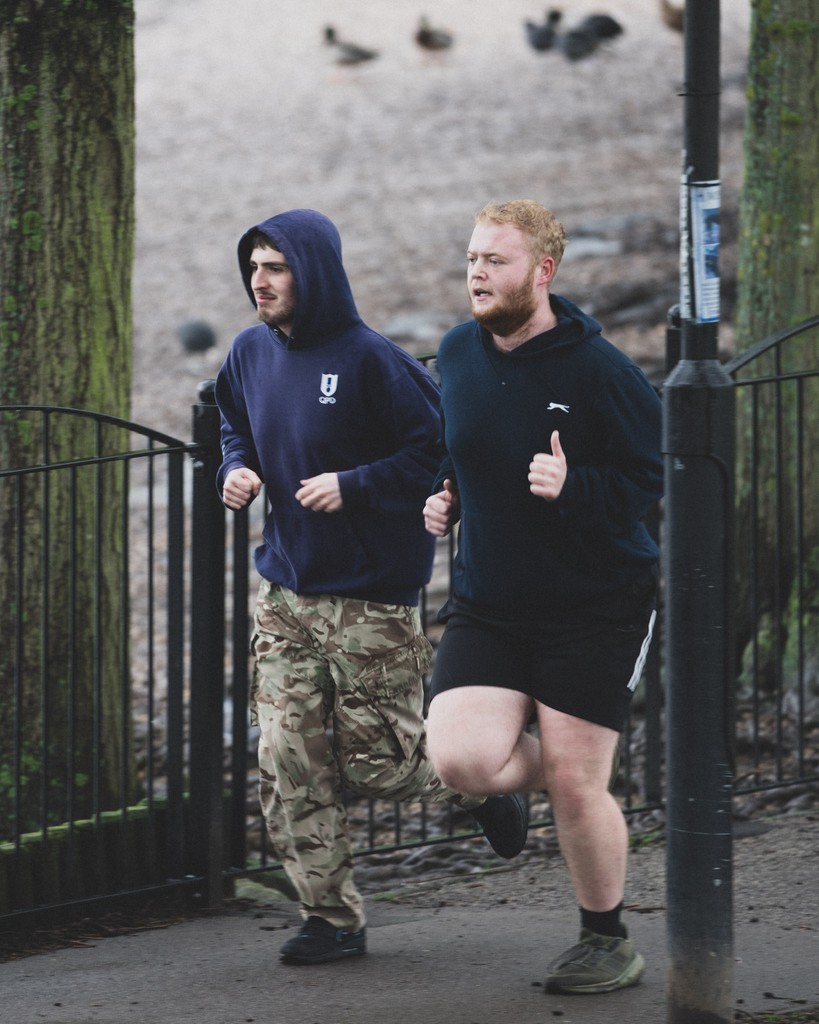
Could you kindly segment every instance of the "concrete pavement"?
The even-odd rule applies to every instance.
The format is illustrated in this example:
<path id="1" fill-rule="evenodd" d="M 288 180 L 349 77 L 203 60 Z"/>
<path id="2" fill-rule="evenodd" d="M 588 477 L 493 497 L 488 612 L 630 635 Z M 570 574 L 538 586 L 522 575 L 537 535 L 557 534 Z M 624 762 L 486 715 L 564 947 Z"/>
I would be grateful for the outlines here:
<path id="1" fill-rule="evenodd" d="M 432 879 L 368 897 L 368 955 L 362 958 L 313 968 L 282 966 L 277 949 L 299 924 L 295 905 L 252 884 L 242 891 L 246 899 L 229 903 L 223 911 L 156 930 L 96 940 L 92 947 L 67 948 L 0 965 L 0 1019 L 8 1024 L 247 1024 L 544 1024 L 596 1024 L 605 1021 L 662 1022 L 666 1020 L 666 914 L 660 897 L 663 849 L 635 852 L 630 870 L 637 896 L 627 922 L 649 966 L 640 985 L 603 996 L 567 997 L 543 994 L 544 966 L 577 937 L 577 913 L 554 864 L 548 868 L 555 885 L 540 892 L 540 864 L 460 878 Z M 819 933 L 815 916 L 818 822 L 809 822 L 806 834 L 785 828 L 738 843 L 735 905 L 736 1007 L 753 1013 L 819 1005 Z M 787 879 L 775 858 L 791 867 Z"/>

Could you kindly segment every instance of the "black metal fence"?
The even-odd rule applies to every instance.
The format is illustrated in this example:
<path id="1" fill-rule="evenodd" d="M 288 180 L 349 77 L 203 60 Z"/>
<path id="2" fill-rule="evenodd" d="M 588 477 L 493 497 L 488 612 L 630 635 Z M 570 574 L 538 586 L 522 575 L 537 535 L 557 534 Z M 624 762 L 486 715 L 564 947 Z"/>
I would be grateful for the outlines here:
<path id="1" fill-rule="evenodd" d="M 735 607 L 737 639 L 735 803 L 753 808 L 787 785 L 790 799 L 811 807 L 817 802 L 816 783 L 819 776 L 819 319 L 818 315 L 765 339 L 725 365 L 735 384 L 737 421 L 737 520 L 735 524 L 737 579 Z"/>
<path id="2" fill-rule="evenodd" d="M 248 724 L 249 632 L 256 585 L 250 552 L 261 534 L 262 501 L 241 514 L 225 514 L 212 482 L 220 459 L 218 413 L 205 384 L 193 409 L 193 439 L 188 443 L 128 422 L 77 410 L 14 406 L 0 408 L 0 521 L 3 550 L 0 759 L 0 931 L 40 919 L 92 913 L 128 897 L 191 890 L 215 903 L 232 877 L 273 867 L 256 804 L 254 733 Z M 793 799 L 814 800 L 818 776 L 817 594 L 819 590 L 816 428 L 819 376 L 816 339 L 817 317 L 758 345 L 727 368 L 736 380 L 741 450 L 749 450 L 750 477 L 740 482 L 738 576 L 744 631 L 736 696 L 736 806 L 743 814 L 786 788 Z M 662 643 L 655 641 L 622 744 L 623 763 L 616 791 L 628 814 L 664 807 L 664 776 Z M 475 834 L 457 811 L 350 800 L 350 818 L 360 853 L 445 842 Z M 452 542 L 442 541 L 422 606 L 428 633 L 436 641 L 435 612 L 449 585 Z M 535 805 L 534 829 L 549 824 L 548 805 Z M 798 337 L 802 363 L 790 366 L 787 344 Z"/>
<path id="3" fill-rule="evenodd" d="M 112 893 L 161 884 L 188 875 L 188 755 L 186 748 L 190 709 L 186 615 L 191 567 L 187 534 L 191 525 L 190 464 L 197 446 L 116 418 L 72 409 L 12 406 L 0 408 L 0 518 L 2 522 L 2 723 L 0 727 L 0 915 L 12 921 L 38 907 L 79 904 Z"/>

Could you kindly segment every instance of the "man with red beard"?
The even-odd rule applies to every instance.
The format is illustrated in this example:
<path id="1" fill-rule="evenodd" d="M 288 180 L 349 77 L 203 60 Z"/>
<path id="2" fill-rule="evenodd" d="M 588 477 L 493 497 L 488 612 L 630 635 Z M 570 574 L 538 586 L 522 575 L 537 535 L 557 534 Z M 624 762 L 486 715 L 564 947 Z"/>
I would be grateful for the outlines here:
<path id="1" fill-rule="evenodd" d="M 580 908 L 580 941 L 548 966 L 547 992 L 602 993 L 637 983 L 645 966 L 621 922 L 628 842 L 626 821 L 608 786 L 612 762 L 650 643 L 655 614 L 658 549 L 643 520 L 662 495 L 661 403 L 641 369 L 601 336 L 600 325 L 550 288 L 566 244 L 564 230 L 553 214 L 535 201 L 521 200 L 486 206 L 478 215 L 467 253 L 467 278 L 473 319 L 448 331 L 438 351 L 445 457 L 424 510 L 427 531 L 440 538 L 459 523 L 458 549 L 453 571 L 453 595 L 439 616 L 446 625 L 435 663 L 428 726 L 429 751 L 441 779 L 463 792 L 547 791 L 561 849 Z M 534 717 L 538 735 L 526 730 Z"/>

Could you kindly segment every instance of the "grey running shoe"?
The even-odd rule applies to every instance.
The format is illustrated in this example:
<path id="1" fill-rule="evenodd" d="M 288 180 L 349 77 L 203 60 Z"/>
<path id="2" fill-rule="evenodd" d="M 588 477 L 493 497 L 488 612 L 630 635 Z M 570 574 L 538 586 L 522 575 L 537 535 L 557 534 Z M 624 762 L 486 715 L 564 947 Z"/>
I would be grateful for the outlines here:
<path id="1" fill-rule="evenodd" d="M 645 970 L 644 958 L 635 950 L 631 939 L 599 935 L 585 928 L 581 930 L 579 943 L 549 963 L 546 987 L 546 993 L 581 994 L 602 993 L 628 987 L 637 983 Z"/>
<path id="2" fill-rule="evenodd" d="M 526 801 L 517 794 L 491 796 L 480 806 L 469 811 L 473 818 L 481 825 L 485 837 L 497 854 L 504 859 L 512 859 L 520 853 L 527 840 L 529 816 Z"/>
<path id="3" fill-rule="evenodd" d="M 351 931 L 338 928 L 318 916 L 309 916 L 302 926 L 300 932 L 281 947 L 280 954 L 281 962 L 285 964 L 302 965 L 322 964 L 344 958 L 363 955 L 366 951 L 366 929 Z"/>

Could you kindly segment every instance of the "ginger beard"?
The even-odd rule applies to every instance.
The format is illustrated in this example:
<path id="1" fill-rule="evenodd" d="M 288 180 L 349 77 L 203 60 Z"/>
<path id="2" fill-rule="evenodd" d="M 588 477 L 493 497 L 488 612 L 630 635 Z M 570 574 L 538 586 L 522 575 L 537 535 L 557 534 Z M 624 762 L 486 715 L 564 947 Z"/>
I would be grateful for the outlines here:
<path id="1" fill-rule="evenodd" d="M 519 330 L 534 314 L 537 308 L 537 300 L 533 290 L 535 268 L 532 267 L 524 281 L 517 287 L 509 291 L 506 295 L 496 299 L 491 307 L 476 307 L 470 292 L 471 311 L 474 319 L 497 337 L 507 337 Z"/>

